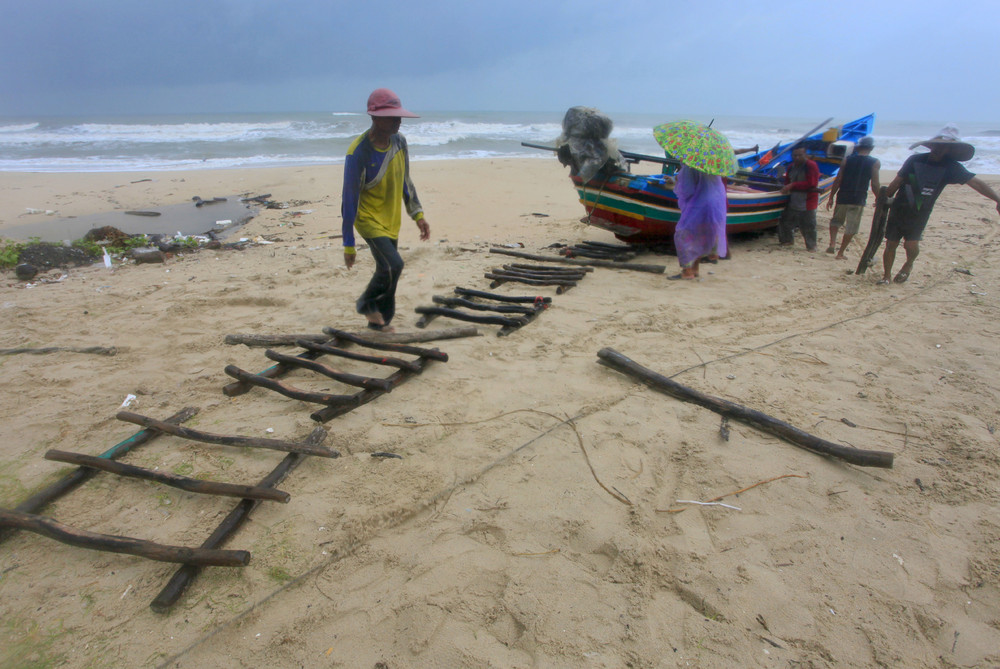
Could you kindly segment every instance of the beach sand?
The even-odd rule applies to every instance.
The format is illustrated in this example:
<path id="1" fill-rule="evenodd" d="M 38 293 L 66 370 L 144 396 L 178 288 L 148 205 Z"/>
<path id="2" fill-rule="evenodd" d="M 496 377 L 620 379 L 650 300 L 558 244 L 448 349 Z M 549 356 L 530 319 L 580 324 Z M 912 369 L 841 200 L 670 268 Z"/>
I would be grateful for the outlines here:
<path id="1" fill-rule="evenodd" d="M 434 342 L 450 356 L 389 393 L 325 424 L 340 459 L 309 458 L 278 487 L 292 495 L 289 504 L 264 502 L 226 547 L 252 551 L 247 567 L 208 567 L 167 615 L 148 606 L 176 569 L 167 563 L 74 548 L 22 530 L 0 545 L 0 666 L 342 667 L 519 667 L 992 666 L 1000 664 L 1000 380 L 1000 273 L 997 211 L 972 189 L 952 186 L 939 199 L 909 283 L 879 287 L 880 262 L 864 276 L 853 276 L 868 222 L 842 262 L 824 253 L 829 212 L 820 209 L 820 253 L 777 247 L 773 233 L 731 242 L 733 259 L 703 266 L 701 282 L 669 282 L 676 258 L 645 254 L 640 262 L 666 264 L 667 275 L 599 268 L 569 292 L 507 284 L 496 293 L 552 296 L 552 306 L 533 323 L 503 338 L 494 326 L 478 326 L 482 336 Z M 5 271 L 0 285 L 1 348 L 114 346 L 114 357 L 70 352 L 0 356 L 5 386 L 0 414 L 0 505 L 10 508 L 70 468 L 43 458 L 49 448 L 97 455 L 140 429 L 114 418 L 129 394 L 130 411 L 162 419 L 190 405 L 201 410 L 186 426 L 215 433 L 301 441 L 312 431 L 315 406 L 259 389 L 231 399 L 222 393 L 230 364 L 255 373 L 270 366 L 263 349 L 223 344 L 228 333 L 319 333 L 325 325 L 356 331 L 363 323 L 352 307 L 373 269 L 366 250 L 349 272 L 340 252 L 339 167 L 117 174 L 0 174 L 0 229 L 44 219 L 27 208 L 78 216 L 191 202 L 192 195 L 267 194 L 290 207 L 264 210 L 235 236 L 274 242 L 244 249 L 183 253 L 162 264 L 95 266 L 50 273 L 29 287 Z M 412 173 L 432 227 L 431 241 L 419 243 L 416 226 L 404 221 L 397 329 L 413 332 L 417 308 L 458 286 L 489 290 L 484 272 L 511 260 L 486 252 L 490 244 L 520 244 L 534 254 L 557 242 L 614 241 L 610 234 L 586 226 L 566 172 L 554 159 L 415 162 Z M 42 513 L 77 528 L 185 546 L 199 546 L 236 502 L 101 474 Z M 667 396 L 596 362 L 605 346 L 697 390 L 751 407 L 835 443 L 895 453 L 894 469 L 863 468 L 814 454 L 734 420 L 724 442 L 718 414 Z M 284 454 L 201 444 L 161 435 L 124 461 L 166 472 L 236 483 L 256 483 Z M 296 371 L 286 381 L 316 391 L 347 392 L 337 382 Z M 329 361 L 357 374 L 388 375 L 360 361 Z M 715 498 L 767 481 L 710 507 L 677 502 Z M 431 328 L 461 325 L 442 317 Z M 385 450 L 403 459 L 372 458 Z"/>

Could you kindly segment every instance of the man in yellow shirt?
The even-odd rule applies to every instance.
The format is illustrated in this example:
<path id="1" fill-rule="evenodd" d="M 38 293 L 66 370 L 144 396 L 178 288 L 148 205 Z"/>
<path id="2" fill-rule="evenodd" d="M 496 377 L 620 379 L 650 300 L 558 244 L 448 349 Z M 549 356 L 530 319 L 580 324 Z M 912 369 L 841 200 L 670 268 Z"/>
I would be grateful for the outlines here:
<path id="1" fill-rule="evenodd" d="M 404 263 L 397 249 L 401 224 L 402 204 L 418 227 L 421 241 L 429 240 L 430 230 L 409 174 L 409 160 L 406 140 L 399 130 L 402 117 L 413 118 L 419 117 L 402 107 L 398 96 L 387 88 L 376 89 L 369 97 L 367 108 L 372 120 L 372 127 L 353 141 L 348 150 L 345 163 L 342 204 L 344 259 L 348 269 L 352 268 L 356 259 L 354 228 L 368 244 L 376 264 L 376 270 L 366 289 L 356 303 L 357 312 L 366 317 L 370 329 L 391 331 L 390 324 L 395 312 L 395 294 Z"/>

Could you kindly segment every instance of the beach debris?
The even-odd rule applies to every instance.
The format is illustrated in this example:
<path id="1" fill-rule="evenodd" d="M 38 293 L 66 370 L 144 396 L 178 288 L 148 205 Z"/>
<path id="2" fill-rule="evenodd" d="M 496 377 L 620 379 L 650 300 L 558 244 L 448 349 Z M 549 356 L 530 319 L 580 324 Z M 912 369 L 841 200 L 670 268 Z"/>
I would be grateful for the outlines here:
<path id="1" fill-rule="evenodd" d="M 112 269 L 112 260 L 106 248 L 103 248 L 103 263 L 106 269 Z"/>
<path id="2" fill-rule="evenodd" d="M 129 183 L 133 184 L 146 182 L 150 182 L 153 180 L 150 178 L 146 178 L 138 180 L 132 181 Z"/>
<path id="3" fill-rule="evenodd" d="M 15 268 L 15 274 L 18 279 L 24 281 L 29 281 L 35 277 L 38 273 L 38 268 L 29 263 L 20 263 Z"/>
<path id="4" fill-rule="evenodd" d="M 729 420 L 728 416 L 723 416 L 721 420 L 720 429 L 720 436 L 724 441 L 728 442 L 730 437 Z"/>
<path id="5" fill-rule="evenodd" d="M 603 348 L 598 353 L 599 362 L 649 385 L 653 388 L 683 401 L 694 403 L 723 415 L 734 418 L 774 435 L 798 447 L 820 454 L 838 458 L 855 465 L 888 468 L 892 468 L 894 454 L 889 452 L 864 450 L 838 444 L 824 440 L 766 414 L 732 402 L 696 391 L 644 367 L 611 348 Z"/>
<path id="6" fill-rule="evenodd" d="M 581 269 L 552 267 L 539 265 L 517 264 L 515 263 L 496 268 L 485 273 L 485 277 L 491 280 L 490 288 L 495 288 L 507 282 L 515 282 L 538 286 L 544 286 L 553 285 L 557 286 L 556 293 L 561 294 L 576 286 L 578 281 L 583 279 L 586 275 L 586 271 Z"/>
<path id="7" fill-rule="evenodd" d="M 130 210 L 125 212 L 125 214 L 129 215 L 151 217 L 156 217 L 161 216 L 161 212 L 152 211 L 146 210 Z"/>
<path id="8" fill-rule="evenodd" d="M 150 247 L 144 247 L 142 248 L 133 248 L 131 252 L 131 256 L 137 264 L 150 263 L 164 263 L 166 260 L 166 254 L 158 248 Z"/>
<path id="9" fill-rule="evenodd" d="M 50 216 L 55 215 L 58 211 L 45 209 L 45 210 L 33 208 L 28 207 L 25 212 L 28 215 L 42 214 Z"/>
<path id="10" fill-rule="evenodd" d="M 394 453 L 388 452 L 373 452 L 369 455 L 374 458 L 387 459 L 392 458 L 399 459 L 403 459 L 403 456 Z"/>
<path id="11" fill-rule="evenodd" d="M 137 396 L 133 394 L 128 394 L 120 406 L 122 408 L 126 408 L 130 407 L 133 402 L 137 399 Z"/>
<path id="12" fill-rule="evenodd" d="M 740 511 L 743 510 L 739 507 L 734 506 L 719 502 L 703 502 L 691 500 L 676 500 L 676 503 L 691 504 L 699 505 L 704 506 L 719 506 Z"/>
<path id="13" fill-rule="evenodd" d="M 83 238 L 84 240 L 97 243 L 106 242 L 113 247 L 124 247 L 132 236 L 113 226 L 103 226 L 98 228 L 93 228 L 86 233 Z"/>
<path id="14" fill-rule="evenodd" d="M 972 276 L 973 276 L 973 274 L 970 269 L 962 268 L 953 268 L 953 271 L 967 275 Z"/>
<path id="15" fill-rule="evenodd" d="M 193 196 L 192 199 L 195 203 L 195 207 L 201 207 L 207 205 L 214 204 L 227 201 L 227 198 L 223 197 L 214 197 L 208 200 L 204 200 L 199 196 Z"/>
<path id="16" fill-rule="evenodd" d="M 568 258 L 578 257 L 610 260 L 615 261 L 625 261 L 633 259 L 637 256 L 641 247 L 590 241 L 586 240 L 572 246 L 561 249 L 558 253 Z"/>
<path id="17" fill-rule="evenodd" d="M 712 503 L 717 502 L 727 497 L 734 496 L 771 482 L 782 479 L 789 478 L 809 478 L 805 475 L 795 474 L 785 474 L 766 479 L 732 492 L 727 493 L 709 499 L 704 503 Z M 656 509 L 657 512 L 674 513 L 684 512 L 685 508 L 675 508 L 673 509 Z M 701 502 L 693 502 L 697 504 L 701 504 Z"/>
<path id="18" fill-rule="evenodd" d="M 841 418 L 840 421 L 846 425 L 850 427 L 855 428 L 859 426 L 846 418 Z"/>
<path id="19" fill-rule="evenodd" d="M 241 202 L 251 202 L 259 204 L 265 204 L 267 200 L 271 197 L 270 193 L 262 194 L 262 195 L 242 197 L 240 199 Z"/>

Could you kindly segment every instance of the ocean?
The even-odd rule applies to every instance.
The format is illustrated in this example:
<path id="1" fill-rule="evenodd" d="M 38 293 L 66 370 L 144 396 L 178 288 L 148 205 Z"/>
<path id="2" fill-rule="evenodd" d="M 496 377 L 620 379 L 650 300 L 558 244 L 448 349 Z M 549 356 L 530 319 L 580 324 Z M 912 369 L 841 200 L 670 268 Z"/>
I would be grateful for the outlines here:
<path id="1" fill-rule="evenodd" d="M 156 171 L 340 164 L 351 139 L 370 126 L 368 115 L 352 112 L 291 113 L 74 118 L 0 119 L 0 171 L 78 172 Z M 521 142 L 549 144 L 561 133 L 562 112 L 430 112 L 417 119 L 404 119 L 402 130 L 410 145 L 412 160 L 454 160 L 517 157 L 555 160 L 550 152 L 521 146 Z M 965 139 L 977 147 L 976 156 L 965 165 L 973 172 L 1000 175 L 1000 123 L 961 123 L 949 118 L 937 123 L 875 119 L 875 153 L 885 169 L 897 169 L 911 152 L 909 145 L 935 135 L 946 122 L 955 122 Z M 712 125 L 727 135 L 734 147 L 769 146 L 798 138 L 824 119 L 743 117 L 716 117 Z M 651 135 L 654 125 L 686 117 L 668 114 L 608 114 L 615 126 L 612 135 L 622 150 L 662 157 L 663 153 Z M 856 117 L 834 119 L 833 126 L 867 114 L 861 109 Z M 654 172 L 652 164 L 646 171 L 640 165 L 632 170 Z M 695 118 L 703 123 L 714 119 Z"/>

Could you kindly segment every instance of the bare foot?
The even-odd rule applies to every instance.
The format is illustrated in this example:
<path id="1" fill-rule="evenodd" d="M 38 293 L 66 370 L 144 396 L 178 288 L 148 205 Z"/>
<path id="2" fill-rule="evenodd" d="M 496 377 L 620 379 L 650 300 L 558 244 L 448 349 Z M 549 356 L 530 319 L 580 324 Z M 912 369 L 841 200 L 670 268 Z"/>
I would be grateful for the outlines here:
<path id="1" fill-rule="evenodd" d="M 365 314 L 365 316 L 368 321 L 369 327 L 374 326 L 380 328 L 385 326 L 385 321 L 381 313 L 377 312 L 373 312 L 368 314 Z"/>
<path id="2" fill-rule="evenodd" d="M 835 259 L 840 260 L 845 260 L 846 258 L 846 256 L 842 254 L 837 254 L 835 257 Z"/>

